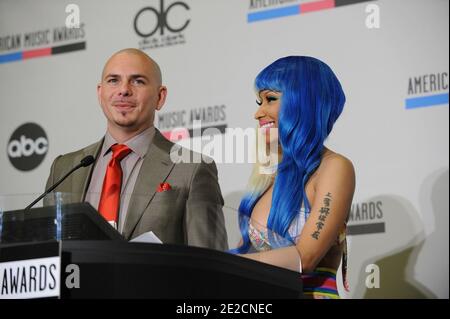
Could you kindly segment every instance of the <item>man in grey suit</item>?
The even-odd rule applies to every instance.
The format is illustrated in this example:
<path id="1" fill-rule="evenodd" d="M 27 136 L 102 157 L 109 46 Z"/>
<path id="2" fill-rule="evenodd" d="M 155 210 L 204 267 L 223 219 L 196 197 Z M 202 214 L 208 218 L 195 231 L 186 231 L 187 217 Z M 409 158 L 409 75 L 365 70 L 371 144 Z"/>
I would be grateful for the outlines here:
<path id="1" fill-rule="evenodd" d="M 117 207 L 114 212 L 114 226 L 129 240 L 151 230 L 164 243 L 183 244 L 224 250 L 228 248 L 223 212 L 223 200 L 218 182 L 217 169 L 214 162 L 186 163 L 173 163 L 170 155 L 176 145 L 164 138 L 153 125 L 155 110 L 160 110 L 164 104 L 167 93 L 166 87 L 162 85 L 161 71 L 157 63 L 142 51 L 135 49 L 125 49 L 116 53 L 108 60 L 103 69 L 101 81 L 97 86 L 98 100 L 107 119 L 107 131 L 105 136 L 98 142 L 78 151 L 57 157 L 52 165 L 47 187 L 53 184 L 87 155 L 93 155 L 96 160 L 95 164 L 89 167 L 79 169 L 62 183 L 55 191 L 74 194 L 72 200 L 90 202 L 109 221 L 102 211 L 101 207 L 111 207 L 111 203 L 105 204 L 110 182 L 108 178 L 118 180 Z M 115 150 L 118 146 L 126 148 L 126 154 L 117 160 Z M 188 151 L 192 158 L 195 153 Z M 109 166 L 115 166 L 116 172 Z"/>

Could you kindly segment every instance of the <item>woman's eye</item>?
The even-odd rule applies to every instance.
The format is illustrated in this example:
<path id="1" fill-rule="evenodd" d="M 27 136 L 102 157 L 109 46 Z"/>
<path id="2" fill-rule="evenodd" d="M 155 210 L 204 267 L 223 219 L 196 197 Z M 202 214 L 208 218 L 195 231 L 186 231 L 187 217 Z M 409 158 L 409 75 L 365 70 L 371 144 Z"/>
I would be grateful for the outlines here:
<path id="1" fill-rule="evenodd" d="M 272 96 L 267 96 L 267 98 L 266 98 L 268 102 L 277 101 L 278 99 L 278 97 Z"/>
<path id="2" fill-rule="evenodd" d="M 256 104 L 259 106 L 263 105 L 262 104 L 262 101 L 256 100 Z"/>

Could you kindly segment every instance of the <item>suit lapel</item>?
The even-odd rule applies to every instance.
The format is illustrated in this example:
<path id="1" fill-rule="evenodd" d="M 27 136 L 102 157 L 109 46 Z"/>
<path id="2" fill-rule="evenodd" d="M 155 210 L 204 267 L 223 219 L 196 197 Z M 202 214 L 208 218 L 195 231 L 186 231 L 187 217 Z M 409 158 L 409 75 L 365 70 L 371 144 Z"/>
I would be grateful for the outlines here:
<path id="1" fill-rule="evenodd" d="M 95 163 L 86 168 L 81 168 L 77 174 L 74 174 L 72 178 L 72 191 L 77 201 L 83 202 L 84 201 L 89 184 L 95 165 Z M 101 150 L 103 143 L 103 138 L 102 140 L 83 149 L 75 160 L 78 164 L 85 156 L 92 155 L 97 160 L 99 154 Z"/>
<path id="2" fill-rule="evenodd" d="M 123 231 L 125 238 L 129 239 L 146 209 L 155 195 L 158 185 L 164 182 L 174 166 L 174 164 L 170 158 L 170 152 L 172 145 L 174 144 L 164 138 L 156 128 L 155 131 L 155 135 L 140 169 L 131 197 Z"/>

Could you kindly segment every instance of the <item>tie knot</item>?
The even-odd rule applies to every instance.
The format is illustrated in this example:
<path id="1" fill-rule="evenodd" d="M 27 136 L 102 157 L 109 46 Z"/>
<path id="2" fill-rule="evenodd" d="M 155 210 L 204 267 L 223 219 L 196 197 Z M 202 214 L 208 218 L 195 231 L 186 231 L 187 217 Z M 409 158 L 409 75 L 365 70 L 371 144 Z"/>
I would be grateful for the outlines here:
<path id="1" fill-rule="evenodd" d="M 112 158 L 116 160 L 120 161 L 128 155 L 132 150 L 127 146 L 123 144 L 113 144 L 115 145 L 111 146 L 112 152 L 113 153 Z"/>

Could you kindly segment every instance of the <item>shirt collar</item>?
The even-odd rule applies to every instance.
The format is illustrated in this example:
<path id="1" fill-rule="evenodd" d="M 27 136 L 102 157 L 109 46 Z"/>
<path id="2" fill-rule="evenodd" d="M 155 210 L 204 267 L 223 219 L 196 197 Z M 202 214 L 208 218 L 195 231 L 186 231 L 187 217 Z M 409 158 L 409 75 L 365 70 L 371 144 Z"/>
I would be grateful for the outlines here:
<path id="1" fill-rule="evenodd" d="M 147 129 L 123 143 L 131 149 L 135 153 L 141 158 L 144 158 L 147 152 L 155 134 L 155 128 L 156 127 L 152 126 Z M 106 132 L 103 144 L 101 153 L 104 157 L 108 154 L 111 149 L 111 146 L 118 143 L 110 134 L 109 132 Z"/>

